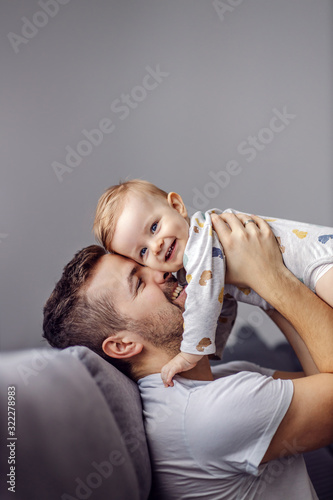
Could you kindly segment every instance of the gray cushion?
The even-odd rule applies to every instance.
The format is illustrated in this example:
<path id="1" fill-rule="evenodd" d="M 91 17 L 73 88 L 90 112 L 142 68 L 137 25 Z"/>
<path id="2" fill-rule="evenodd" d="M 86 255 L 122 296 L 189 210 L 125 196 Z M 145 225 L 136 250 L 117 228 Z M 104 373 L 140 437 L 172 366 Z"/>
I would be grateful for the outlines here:
<path id="1" fill-rule="evenodd" d="M 150 484 L 150 473 L 144 482 L 140 477 L 140 488 L 138 477 L 147 473 L 147 457 L 140 475 L 138 465 L 133 466 L 139 448 L 146 449 L 146 444 L 141 442 L 137 449 L 125 434 L 124 443 L 124 429 L 119 427 L 120 409 L 116 418 L 110 408 L 111 397 L 106 397 L 101 377 L 116 377 L 107 387 L 117 395 L 120 390 L 117 384 L 124 385 L 124 393 L 132 399 L 122 407 L 125 421 L 128 407 L 130 416 L 127 422 L 134 422 L 140 413 L 134 389 L 129 380 L 121 380 L 108 363 L 84 348 L 73 348 L 62 351 L 42 349 L 3 354 L 0 358 L 0 425 L 2 436 L 7 426 L 7 386 L 16 386 L 16 435 L 15 450 L 16 494 L 9 493 L 6 475 L 9 471 L 8 458 L 9 448 L 1 446 L 0 468 L 1 472 L 0 499 L 15 498 L 24 500 L 53 499 L 72 500 L 76 498 L 134 500 L 143 500 Z M 136 434 L 129 425 L 129 436 L 139 440 L 140 433 Z M 137 426 L 142 427 L 142 418 L 138 418 Z"/>
<path id="2" fill-rule="evenodd" d="M 141 400 L 137 384 L 131 380 L 109 363 L 86 347 L 77 346 L 65 350 L 64 352 L 68 351 L 74 356 L 81 360 L 93 377 L 104 396 L 108 405 L 116 420 L 136 471 L 140 489 L 140 499 L 146 499 L 149 493 L 151 482 L 151 469 L 144 426 L 143 424 Z"/>

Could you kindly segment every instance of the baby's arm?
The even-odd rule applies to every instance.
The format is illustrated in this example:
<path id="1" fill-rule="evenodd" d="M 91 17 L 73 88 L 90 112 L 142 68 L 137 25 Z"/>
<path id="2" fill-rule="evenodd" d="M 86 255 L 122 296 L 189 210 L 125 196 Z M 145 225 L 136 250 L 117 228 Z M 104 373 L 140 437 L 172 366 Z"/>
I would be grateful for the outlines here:
<path id="1" fill-rule="evenodd" d="M 167 365 L 166 369 L 162 369 L 163 382 L 167 385 L 175 374 L 184 371 L 183 367 L 190 366 L 186 363 L 191 363 L 193 368 L 198 360 L 204 355 L 214 354 L 216 349 L 215 344 L 215 335 L 218 319 L 222 306 L 224 285 L 225 267 L 223 251 L 216 234 L 212 229 L 210 215 L 207 211 L 204 217 L 202 213 L 198 212 L 192 217 L 189 237 L 184 256 L 184 263 L 187 273 L 186 277 L 188 284 L 186 291 L 187 296 L 185 304 L 183 339 L 181 345 L 181 353 Z M 169 372 L 169 379 L 164 378 Z M 179 365 L 183 369 L 178 369 Z"/>
<path id="2" fill-rule="evenodd" d="M 192 354 L 181 352 L 165 365 L 163 367 L 161 371 L 161 376 L 165 387 L 169 386 L 173 387 L 174 384 L 172 380 L 175 374 L 187 371 L 195 367 L 199 360 L 202 359 L 203 355 Z"/>

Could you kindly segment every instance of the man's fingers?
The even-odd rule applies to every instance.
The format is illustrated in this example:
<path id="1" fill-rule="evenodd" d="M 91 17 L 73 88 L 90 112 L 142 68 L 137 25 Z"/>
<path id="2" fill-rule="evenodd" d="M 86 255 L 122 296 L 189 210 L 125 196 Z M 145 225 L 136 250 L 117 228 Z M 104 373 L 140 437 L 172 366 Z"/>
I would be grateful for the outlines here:
<path id="1" fill-rule="evenodd" d="M 243 225 L 242 221 L 240 220 L 239 215 L 243 215 L 241 214 L 237 214 L 226 212 L 227 213 L 222 213 L 220 216 L 227 224 L 231 230 L 232 231 L 242 227 Z"/>
<path id="2" fill-rule="evenodd" d="M 252 217 L 246 214 L 238 213 L 237 214 L 233 213 L 226 212 L 221 214 L 218 216 L 219 222 L 219 231 L 225 230 L 225 234 L 230 234 L 230 232 L 237 230 L 244 230 L 244 225 L 247 221 L 252 219 Z M 250 224 L 256 225 L 253 221 Z"/>
<path id="3" fill-rule="evenodd" d="M 253 230 L 258 231 L 258 226 L 256 221 L 252 215 L 251 216 L 247 214 L 238 213 L 236 216 L 238 218 L 242 225 L 244 229 L 249 230 Z"/>
<path id="4" fill-rule="evenodd" d="M 244 230 L 245 227 L 248 230 L 263 230 L 270 231 L 270 227 L 266 221 L 259 216 L 240 213 L 235 213 L 237 214 L 227 212 L 219 215 L 215 214 L 212 214 L 212 220 L 214 229 L 218 228 L 219 233 L 226 234 L 230 234 L 230 232 L 239 229 Z"/>
<path id="5" fill-rule="evenodd" d="M 211 218 L 213 227 L 219 234 L 226 234 L 224 235 L 230 234 L 231 231 L 230 228 L 222 216 L 225 214 L 219 214 L 221 215 L 215 214 L 211 214 Z"/>
<path id="6" fill-rule="evenodd" d="M 266 221 L 260 217 L 255 215 L 251 215 L 250 217 L 254 220 L 257 226 L 260 230 L 266 230 L 264 229 L 271 231 L 269 224 Z"/>

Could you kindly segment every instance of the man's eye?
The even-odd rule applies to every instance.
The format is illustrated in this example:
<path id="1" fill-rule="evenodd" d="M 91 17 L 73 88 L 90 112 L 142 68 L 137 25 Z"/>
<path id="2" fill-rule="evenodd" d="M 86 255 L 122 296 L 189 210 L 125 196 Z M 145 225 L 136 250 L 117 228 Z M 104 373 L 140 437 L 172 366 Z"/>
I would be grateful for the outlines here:
<path id="1" fill-rule="evenodd" d="M 147 250 L 147 248 L 143 248 L 140 252 L 140 257 L 143 257 L 145 254 Z"/>
<path id="2" fill-rule="evenodd" d="M 154 233 L 156 231 L 158 223 L 157 222 L 153 222 L 155 223 L 151 226 L 151 232 Z"/>
<path id="3" fill-rule="evenodd" d="M 136 290 L 138 291 L 141 285 L 142 285 L 142 281 L 140 277 L 137 282 L 137 285 Z"/>

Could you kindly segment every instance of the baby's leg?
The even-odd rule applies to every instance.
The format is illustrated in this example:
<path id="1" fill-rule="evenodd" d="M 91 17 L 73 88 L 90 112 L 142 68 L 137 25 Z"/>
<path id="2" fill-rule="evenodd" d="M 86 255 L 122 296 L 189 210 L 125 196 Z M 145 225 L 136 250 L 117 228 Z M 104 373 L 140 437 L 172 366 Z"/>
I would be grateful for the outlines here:
<path id="1" fill-rule="evenodd" d="M 327 303 L 332 307 L 333 307 L 333 268 L 331 268 L 317 281 L 316 286 L 316 294 Z"/>

